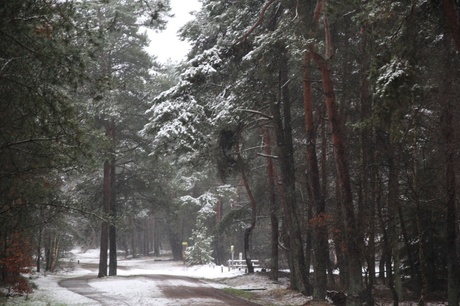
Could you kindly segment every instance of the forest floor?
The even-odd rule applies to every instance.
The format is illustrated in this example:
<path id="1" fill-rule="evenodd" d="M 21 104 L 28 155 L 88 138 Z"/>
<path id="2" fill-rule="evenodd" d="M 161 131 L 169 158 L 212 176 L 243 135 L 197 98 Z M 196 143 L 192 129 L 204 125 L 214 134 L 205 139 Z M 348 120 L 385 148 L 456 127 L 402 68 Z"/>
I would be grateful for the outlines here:
<path id="1" fill-rule="evenodd" d="M 226 267 L 213 265 L 193 266 L 186 266 L 182 263 L 150 257 L 131 259 L 119 259 L 118 276 L 99 279 L 95 276 L 97 270 L 98 256 L 98 250 L 90 250 L 85 252 L 79 251 L 74 251 L 71 259 L 58 273 L 36 274 L 30 277 L 32 281 L 37 287 L 30 296 L 5 299 L 0 297 L 0 305 L 31 305 L 35 306 L 48 305 L 112 305 L 115 300 L 119 301 L 118 305 L 241 305 L 245 303 L 234 303 L 221 295 L 232 295 L 249 301 L 248 305 L 280 306 L 315 305 L 327 305 L 327 303 L 319 304 L 311 302 L 311 298 L 289 288 L 289 279 L 287 273 L 281 273 L 278 281 L 270 280 L 268 273 L 259 271 L 253 274 L 247 274 L 239 270 L 230 270 Z M 383 286 L 375 286 L 376 305 L 393 305 L 390 292 Z M 168 294 L 164 283 L 168 283 L 168 290 L 175 289 L 174 293 L 168 292 L 172 297 L 181 295 L 181 291 L 186 291 L 192 295 L 195 291 L 203 292 L 200 303 L 199 296 L 194 296 L 188 300 L 184 298 L 170 300 L 164 299 Z M 417 299 L 408 292 L 406 301 L 401 302 L 400 306 L 417 305 Z M 448 305 L 439 299 L 431 301 L 425 305 Z M 81 285 L 74 282 L 79 280 L 85 280 L 85 290 L 74 289 Z M 211 297 L 220 301 L 204 304 L 203 302 Z M 104 303 L 100 296 L 112 297 L 111 301 Z M 155 284 L 156 279 L 161 280 Z"/>
<path id="2" fill-rule="evenodd" d="M 230 287 L 251 292 L 250 300 L 261 305 L 281 306 L 308 305 L 342 305 L 340 304 L 333 304 L 332 302 L 320 303 L 312 301 L 312 298 L 304 295 L 296 291 L 289 289 L 289 279 L 287 273 L 283 273 L 276 283 L 269 279 L 269 274 L 265 272 L 258 272 L 254 274 L 243 274 L 235 277 L 222 279 L 218 282 Z M 394 305 L 391 292 L 386 285 L 374 285 L 373 296 L 375 301 L 375 305 L 385 306 Z M 399 302 L 399 306 L 414 306 L 418 305 L 418 296 L 411 291 L 405 290 L 405 300 Z M 435 296 L 426 299 L 425 306 L 432 306 L 449 305 L 442 297 Z M 334 289 L 327 292 L 337 292 Z"/>

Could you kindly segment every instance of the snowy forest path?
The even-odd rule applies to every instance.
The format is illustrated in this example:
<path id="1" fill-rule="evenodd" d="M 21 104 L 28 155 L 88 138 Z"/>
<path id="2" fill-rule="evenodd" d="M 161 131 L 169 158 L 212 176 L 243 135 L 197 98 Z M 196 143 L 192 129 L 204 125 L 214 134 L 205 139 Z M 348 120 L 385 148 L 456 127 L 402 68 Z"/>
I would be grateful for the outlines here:
<path id="1" fill-rule="evenodd" d="M 97 272 L 92 272 L 86 275 L 68 279 L 60 280 L 59 286 L 97 302 L 97 305 L 121 305 L 133 305 L 127 301 L 132 302 L 132 298 L 126 298 L 116 290 L 116 281 L 121 281 L 132 280 L 134 284 L 136 281 L 149 282 L 149 290 L 144 294 L 147 300 L 154 301 L 155 305 L 164 305 L 217 306 L 229 305 L 230 306 L 256 306 L 260 305 L 228 294 L 221 290 L 210 286 L 204 282 L 198 279 L 190 277 L 158 274 L 140 274 L 125 276 L 117 276 L 102 278 L 97 278 Z M 113 291 L 101 290 L 97 285 L 101 282 L 114 282 Z M 89 268 L 94 269 L 93 265 L 85 264 L 85 268 Z M 141 301 L 136 305 L 144 304 Z"/>
<path id="2" fill-rule="evenodd" d="M 78 294 L 93 300 L 104 306 L 117 305 L 131 305 L 124 302 L 115 297 L 112 296 L 89 285 L 89 281 L 97 278 L 97 274 L 90 274 L 88 275 L 82 276 L 74 278 L 62 280 L 59 282 L 59 286 L 60 286 Z"/>

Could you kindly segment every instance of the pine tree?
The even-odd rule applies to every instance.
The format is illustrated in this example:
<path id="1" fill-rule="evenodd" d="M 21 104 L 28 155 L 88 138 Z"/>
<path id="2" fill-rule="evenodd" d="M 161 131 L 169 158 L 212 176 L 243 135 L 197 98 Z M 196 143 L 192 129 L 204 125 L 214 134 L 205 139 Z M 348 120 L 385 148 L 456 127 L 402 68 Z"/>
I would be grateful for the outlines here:
<path id="1" fill-rule="evenodd" d="M 198 219 L 196 225 L 197 229 L 192 231 L 192 235 L 189 240 L 193 242 L 193 245 L 188 247 L 187 248 L 185 253 L 186 257 L 186 262 L 190 265 L 198 265 L 211 263 L 214 259 L 212 256 L 213 251 L 211 247 L 213 237 L 208 235 L 207 228 L 203 223 L 202 219 Z"/>

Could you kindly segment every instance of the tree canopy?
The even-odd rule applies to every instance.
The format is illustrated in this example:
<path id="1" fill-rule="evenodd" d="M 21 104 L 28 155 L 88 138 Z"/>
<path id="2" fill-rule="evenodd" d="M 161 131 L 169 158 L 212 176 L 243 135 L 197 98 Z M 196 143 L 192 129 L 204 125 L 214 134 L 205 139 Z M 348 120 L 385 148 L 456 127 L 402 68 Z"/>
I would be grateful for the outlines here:
<path id="1" fill-rule="evenodd" d="M 415 297 L 421 305 L 438 295 L 453 305 L 458 304 L 460 285 L 458 167 L 460 58 L 460 3 L 454 0 L 432 1 L 361 1 L 201 0 L 201 8 L 178 33 L 192 48 L 181 63 L 160 63 L 144 51 L 150 40 L 143 28 L 164 29 L 171 14 L 168 0 L 90 1 L 10 1 L 0 3 L 0 232 L 0 282 L 6 284 L 20 280 L 21 268 L 13 271 L 5 264 L 14 252 L 23 266 L 45 260 L 45 269 L 55 269 L 58 258 L 49 256 L 75 244 L 101 248 L 100 275 L 105 277 L 110 253 L 109 274 L 116 275 L 116 252 L 122 249 L 126 255 L 158 255 L 166 248 L 177 261 L 187 254 L 189 264 L 225 263 L 230 254 L 229 244 L 244 252 L 249 273 L 255 272 L 250 259 L 264 260 L 273 280 L 281 268 L 289 268 L 291 288 L 322 301 L 331 287 L 347 293 L 347 305 L 372 303 L 386 293 L 396 303 Z M 20 236 L 26 242 L 22 248 L 13 242 Z M 190 247 L 182 254 L 182 242 L 188 241 Z"/>

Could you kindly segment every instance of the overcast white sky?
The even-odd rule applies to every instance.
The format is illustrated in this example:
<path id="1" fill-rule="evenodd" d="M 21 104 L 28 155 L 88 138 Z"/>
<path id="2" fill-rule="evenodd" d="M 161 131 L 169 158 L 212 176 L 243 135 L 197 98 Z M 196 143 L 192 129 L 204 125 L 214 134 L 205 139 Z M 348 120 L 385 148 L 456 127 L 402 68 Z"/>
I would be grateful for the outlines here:
<path id="1" fill-rule="evenodd" d="M 190 47 L 186 42 L 180 41 L 177 37 L 177 32 L 185 23 L 194 17 L 189 13 L 192 11 L 198 11 L 201 5 L 200 0 L 171 0 L 172 13 L 175 14 L 173 18 L 169 19 L 166 30 L 158 33 L 152 31 L 148 31 L 151 42 L 147 50 L 149 54 L 155 54 L 160 62 L 166 62 L 169 58 L 173 61 L 180 61 L 184 58 Z"/>

